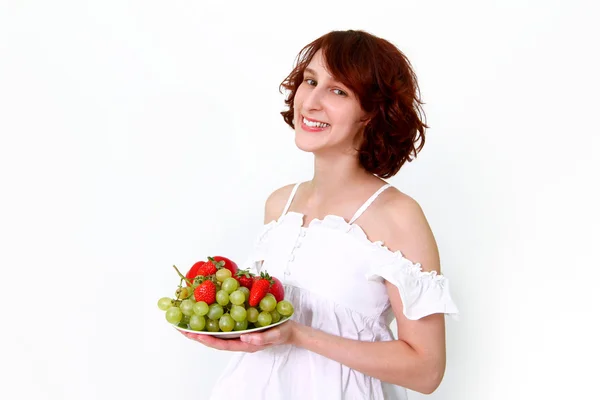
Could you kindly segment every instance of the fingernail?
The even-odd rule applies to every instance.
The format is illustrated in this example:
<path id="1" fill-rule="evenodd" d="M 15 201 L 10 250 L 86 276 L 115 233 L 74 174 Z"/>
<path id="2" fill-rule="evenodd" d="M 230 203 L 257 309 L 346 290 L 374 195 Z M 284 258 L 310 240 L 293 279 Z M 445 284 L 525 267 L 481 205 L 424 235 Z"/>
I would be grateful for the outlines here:
<path id="1" fill-rule="evenodd" d="M 251 338 L 249 336 L 243 335 L 240 338 L 240 339 L 242 342 L 246 342 L 246 343 L 250 342 Z"/>

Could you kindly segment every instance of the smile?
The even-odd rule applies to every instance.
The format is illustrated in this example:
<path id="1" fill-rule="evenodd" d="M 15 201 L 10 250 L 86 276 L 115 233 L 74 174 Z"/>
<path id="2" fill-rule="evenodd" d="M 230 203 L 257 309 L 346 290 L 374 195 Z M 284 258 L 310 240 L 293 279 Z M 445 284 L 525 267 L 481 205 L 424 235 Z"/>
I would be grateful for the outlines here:
<path id="1" fill-rule="evenodd" d="M 307 117 L 302 117 L 302 128 L 308 131 L 314 132 L 317 131 L 321 131 L 331 126 L 330 125 L 330 124 L 323 122 L 306 118 Z"/>

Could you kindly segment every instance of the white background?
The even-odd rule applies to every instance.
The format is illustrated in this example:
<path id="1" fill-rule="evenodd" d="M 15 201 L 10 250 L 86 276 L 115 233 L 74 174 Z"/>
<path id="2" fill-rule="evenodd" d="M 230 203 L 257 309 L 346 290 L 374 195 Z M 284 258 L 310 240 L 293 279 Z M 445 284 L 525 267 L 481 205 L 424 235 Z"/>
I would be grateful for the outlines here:
<path id="1" fill-rule="evenodd" d="M 279 115 L 284 103 L 278 88 L 302 46 L 332 29 L 363 29 L 392 41 L 411 59 L 419 78 L 430 128 L 423 153 L 390 182 L 420 201 L 434 230 L 462 320 L 447 322 L 448 363 L 444 382 L 430 399 L 597 399 L 598 328 L 592 327 L 600 304 L 597 249 L 599 241 L 598 151 L 599 33 L 592 1 L 435 1 L 301 2 L 287 3 L 180 1 L 2 1 L 0 10 L 0 292 L 3 308 L 0 347 L 0 398 L 11 399 L 203 399 L 229 356 L 189 341 L 168 326 L 156 305 L 157 298 L 171 294 L 177 283 L 171 264 L 187 269 L 193 262 L 218 253 L 243 261 L 262 223 L 264 201 L 272 189 L 312 177 L 312 156 L 295 149 L 292 133 Z M 411 400 L 426 398 L 411 392 Z"/>

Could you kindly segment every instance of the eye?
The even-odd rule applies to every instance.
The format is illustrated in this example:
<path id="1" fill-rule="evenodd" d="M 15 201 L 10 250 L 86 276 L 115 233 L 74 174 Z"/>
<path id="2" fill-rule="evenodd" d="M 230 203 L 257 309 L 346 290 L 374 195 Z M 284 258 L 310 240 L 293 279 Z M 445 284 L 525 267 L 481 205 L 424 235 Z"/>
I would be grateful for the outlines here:
<path id="1" fill-rule="evenodd" d="M 317 84 L 317 82 L 313 79 L 309 78 L 305 78 L 304 80 L 308 85 L 312 86 L 316 86 Z"/>
<path id="2" fill-rule="evenodd" d="M 338 95 L 345 97 L 347 96 L 347 93 L 339 89 L 333 89 L 333 92 Z"/>

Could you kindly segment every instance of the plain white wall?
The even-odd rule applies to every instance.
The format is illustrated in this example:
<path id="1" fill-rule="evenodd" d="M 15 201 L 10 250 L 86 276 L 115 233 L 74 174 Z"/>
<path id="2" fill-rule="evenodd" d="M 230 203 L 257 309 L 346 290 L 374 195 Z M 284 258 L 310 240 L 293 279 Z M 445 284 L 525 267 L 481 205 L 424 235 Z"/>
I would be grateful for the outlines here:
<path id="1" fill-rule="evenodd" d="M 443 264 L 462 314 L 460 321 L 447 320 L 448 365 L 444 382 L 431 399 L 589 399 L 594 397 L 600 332 L 592 324 L 598 308 L 598 170 L 598 32 L 592 1 L 400 1 L 275 3 L 182 1 L 0 1 L 0 258 L 3 313 L 0 346 L 1 399 L 161 399 L 179 397 L 202 399 L 229 356 L 187 340 L 167 325 L 156 305 L 157 298 L 171 294 L 177 282 L 171 264 L 186 268 L 207 255 L 222 254 L 243 261 L 261 224 L 264 200 L 275 187 L 312 177 L 312 157 L 295 149 L 292 131 L 282 122 L 283 97 L 277 90 L 302 46 L 332 29 L 364 29 L 394 42 L 410 58 L 418 75 L 430 127 L 424 152 L 390 182 L 420 201 L 437 236 Z M 427 397 L 410 393 L 413 400 Z"/>

